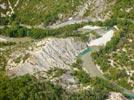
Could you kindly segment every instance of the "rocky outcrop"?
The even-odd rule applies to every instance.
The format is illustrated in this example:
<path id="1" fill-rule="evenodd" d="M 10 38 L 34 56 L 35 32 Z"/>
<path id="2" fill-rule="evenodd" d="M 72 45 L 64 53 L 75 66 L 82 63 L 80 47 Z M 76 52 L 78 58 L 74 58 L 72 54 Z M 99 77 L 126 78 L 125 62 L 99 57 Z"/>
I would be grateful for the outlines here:
<path id="1" fill-rule="evenodd" d="M 91 42 L 87 45 L 92 46 L 105 46 L 107 42 L 109 42 L 112 38 L 114 35 L 114 30 L 111 30 L 109 31 L 101 37 L 97 39 L 90 41 Z"/>
<path id="2" fill-rule="evenodd" d="M 129 100 L 120 93 L 112 92 L 109 94 L 109 95 L 108 99 L 105 100 Z"/>
<path id="3" fill-rule="evenodd" d="M 18 75 L 22 75 L 28 73 L 33 74 L 34 72 L 43 71 L 48 71 L 50 69 L 55 67 L 64 69 L 68 69 L 70 68 L 69 66 L 74 62 L 76 58 L 83 49 L 86 48 L 86 43 L 83 42 L 73 38 L 60 39 L 58 38 L 48 38 L 50 39 L 45 39 L 37 43 L 36 42 L 36 46 L 33 51 L 30 52 L 31 57 L 26 60 L 25 63 L 19 64 L 18 67 L 10 68 L 8 72 L 10 72 L 7 74 L 11 75 L 14 74 Z M 10 62 L 9 65 L 10 67 Z"/>

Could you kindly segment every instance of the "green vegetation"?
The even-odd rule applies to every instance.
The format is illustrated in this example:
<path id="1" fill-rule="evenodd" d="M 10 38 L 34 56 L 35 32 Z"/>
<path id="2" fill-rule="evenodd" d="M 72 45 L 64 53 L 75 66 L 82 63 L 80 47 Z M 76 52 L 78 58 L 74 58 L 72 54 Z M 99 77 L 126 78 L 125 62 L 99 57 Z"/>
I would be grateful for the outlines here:
<path id="1" fill-rule="evenodd" d="M 9 18 L 7 17 L 0 17 L 0 25 L 7 25 L 9 22 Z"/>
<path id="2" fill-rule="evenodd" d="M 43 21 L 44 25 L 52 24 L 50 23 L 55 23 L 58 19 L 63 20 L 63 19 L 72 15 L 74 11 L 76 11 L 78 6 L 83 2 L 86 0 L 69 0 L 71 1 L 65 0 L 39 0 L 41 1 L 35 0 L 30 1 L 28 0 L 21 0 L 18 6 L 15 10 L 16 18 L 16 20 L 20 21 L 22 23 L 33 25 L 37 24 L 41 24 Z"/>
<path id="3" fill-rule="evenodd" d="M 15 100 L 13 99 L 20 100 L 24 99 L 27 100 L 48 100 L 64 100 L 62 99 L 71 100 L 105 100 L 103 99 L 107 98 L 107 93 L 108 95 L 109 91 L 118 91 L 117 89 L 112 87 L 112 84 L 108 84 L 110 83 L 100 78 L 92 78 L 81 69 L 81 60 L 78 60 L 76 64 L 73 64 L 74 67 L 79 69 L 79 72 L 75 72 L 74 76 L 78 78 L 80 83 L 87 85 L 89 85 L 94 88 L 90 88 L 86 90 L 84 90 L 78 93 L 67 92 L 67 91 L 63 89 L 59 86 L 51 84 L 49 81 L 41 80 L 39 80 L 32 76 L 28 75 L 17 77 L 11 79 L 8 77 L 3 73 L 0 74 L 0 99 L 3 100 L 7 99 L 8 100 Z M 54 70 L 59 73 L 64 72 L 61 70 Z M 54 72 L 50 72 L 50 74 L 52 73 Z"/>
<path id="4" fill-rule="evenodd" d="M 32 25 L 38 24 L 36 25 L 38 25 L 42 23 L 44 23 L 44 25 L 48 25 L 54 23 L 58 20 L 64 20 L 65 18 L 69 18 L 70 16 L 74 14 L 74 13 L 77 9 L 77 8 L 81 3 L 82 5 L 84 1 L 87 1 L 85 0 L 78 0 L 80 1 L 73 0 L 67 1 L 69 0 L 57 0 L 59 1 L 53 0 L 39 0 L 41 1 L 35 0 L 20 0 L 18 6 L 14 8 L 14 4 L 15 5 L 17 0 L 10 0 L 10 2 L 12 6 L 14 9 L 14 13 L 15 12 L 12 17 L 15 20 L 21 23 Z M 4 2 L 6 4 L 8 9 L 6 10 L 4 10 L 0 9 L 0 12 L 4 12 L 5 15 L 7 11 L 10 11 L 8 3 L 8 0 L 1 0 L 2 4 Z M 10 22 L 10 18 L 8 19 L 9 18 L 5 19 L 4 20 L 5 20 Z M 0 19 L 2 19 L 4 18 L 0 17 Z M 5 21 L 1 21 L 3 22 Z"/>
<path id="5" fill-rule="evenodd" d="M 120 30 L 121 31 L 116 32 L 115 35 L 111 41 L 107 43 L 107 45 L 98 52 L 92 54 L 95 61 L 101 68 L 103 71 L 106 77 L 111 80 L 116 82 L 117 83 L 121 86 L 128 89 L 132 90 L 133 88 L 133 84 L 132 86 L 130 82 L 128 82 L 129 77 L 132 80 L 130 81 L 134 81 L 133 76 L 133 75 L 128 74 L 128 70 L 129 71 L 133 70 L 134 48 L 133 42 L 134 38 L 134 31 L 133 29 L 134 25 L 133 21 L 134 17 L 134 14 L 132 6 L 133 6 L 134 0 L 117 0 L 113 8 L 112 9 L 113 14 L 110 20 L 108 20 L 102 25 L 108 26 L 108 28 L 113 26 L 116 25 L 117 25 Z"/>
<path id="6" fill-rule="evenodd" d="M 52 77 L 51 76 L 54 78 L 54 77 L 58 77 L 64 74 L 65 72 L 65 70 L 57 68 L 53 68 L 55 69 L 52 69 L 47 72 L 48 76 Z"/>
<path id="7" fill-rule="evenodd" d="M 134 11 L 133 13 L 134 7 L 133 9 L 134 0 L 117 0 L 113 8 L 112 7 L 113 17 L 118 18 L 132 19 L 134 19 Z M 129 12 L 129 10 L 130 10 L 130 11 Z"/>
<path id="8" fill-rule="evenodd" d="M 73 63 L 72 66 L 74 68 L 78 68 L 78 70 L 74 71 L 73 72 L 73 76 L 74 76 L 78 79 L 80 83 L 84 84 L 89 83 L 91 79 L 89 75 L 82 69 L 82 63 L 81 59 L 77 59 L 76 63 Z"/>
<path id="9" fill-rule="evenodd" d="M 10 0 L 12 6 L 14 6 L 18 0 Z"/>
<path id="10" fill-rule="evenodd" d="M 62 100 L 62 95 L 65 93 L 61 87 L 52 85 L 52 84 L 49 83 L 51 82 L 44 82 L 46 81 L 42 82 L 44 81 L 41 82 L 35 78 L 31 76 L 27 75 L 25 75 L 25 76 L 13 78 L 14 79 L 10 79 L 7 77 L 0 77 L 0 99 L 3 100 L 16 100 L 14 99 L 19 100 L 24 100 L 22 99 L 29 100 L 54 100 L 59 99 L 57 100 Z"/>
<path id="11" fill-rule="evenodd" d="M 5 27 L 5 28 L 0 30 L 1 34 L 0 32 L 1 35 L 5 35 L 11 37 L 30 37 L 36 39 L 41 39 L 47 37 L 64 37 L 62 38 L 69 37 L 79 37 L 82 39 L 80 40 L 86 41 L 88 37 L 87 38 L 87 34 L 80 34 L 82 33 L 75 31 L 79 28 L 85 25 L 86 23 L 79 24 L 69 25 L 61 28 L 55 29 L 37 29 L 33 28 L 29 29 L 25 28 L 26 27 L 19 26 L 19 24 L 15 22 L 13 22 L 11 26 L 12 27 Z"/>
<path id="12" fill-rule="evenodd" d="M 5 67 L 7 64 L 7 58 L 11 52 L 11 51 L 12 50 L 8 49 L 5 51 L 0 51 L 0 72 L 1 72 L 5 71 Z"/>
<path id="13" fill-rule="evenodd" d="M 106 99 L 109 92 L 112 91 L 121 91 L 117 88 L 119 87 L 114 86 L 114 84 L 113 83 L 101 78 L 96 77 L 92 78 L 94 77 L 91 78 L 82 68 L 82 62 L 79 58 L 72 66 L 72 68 L 77 68 L 77 70 L 73 70 L 73 76 L 77 78 L 80 84 L 85 85 L 83 86 L 88 86 L 92 87 L 86 90 L 81 93 L 83 95 L 78 94 L 76 95 L 80 95 L 80 98 L 78 96 L 78 100 L 81 98 L 81 97 L 88 100 L 90 99 L 91 100 L 102 100 Z M 87 97 L 86 95 L 87 93 Z"/>
<path id="14" fill-rule="evenodd" d="M 24 54 L 20 56 L 15 59 L 14 60 L 15 63 L 21 63 L 19 62 L 23 61 L 23 63 L 29 58 L 30 54 L 28 53 L 26 54 Z"/>
<path id="15" fill-rule="evenodd" d="M 0 42 L 0 47 L 9 46 L 9 48 L 4 51 L 0 51 L 0 100 L 59 100 L 102 100 L 106 99 L 109 92 L 112 91 L 120 91 L 118 87 L 113 84 L 113 82 L 118 84 L 120 86 L 132 90 L 133 86 L 127 79 L 134 81 L 134 76 L 127 73 L 134 69 L 133 64 L 134 66 L 134 32 L 133 28 L 134 26 L 133 22 L 134 16 L 133 8 L 134 0 L 116 0 L 115 6 L 111 8 L 112 15 L 110 19 L 104 22 L 84 23 L 80 24 L 70 25 L 57 29 L 36 29 L 34 28 L 28 29 L 19 25 L 19 23 L 31 25 L 38 25 L 43 23 L 45 27 L 46 26 L 56 22 L 58 20 L 63 20 L 72 16 L 77 9 L 77 6 L 86 0 L 27 0 L 21 0 L 17 8 L 15 8 L 15 13 L 10 18 L 6 17 L 4 18 L 0 17 L 0 25 L 6 25 L 11 24 L 3 29 L 0 29 L 0 35 L 5 35 L 11 37 L 31 37 L 35 39 L 41 39 L 47 37 L 80 37 L 84 41 L 86 41 L 88 37 L 87 34 L 81 34 L 75 30 L 87 24 L 103 26 L 107 27 L 108 29 L 116 25 L 117 25 L 120 30 L 114 34 L 115 35 L 110 42 L 106 43 L 108 44 L 98 52 L 93 53 L 92 55 L 96 64 L 100 66 L 104 73 L 104 75 L 110 82 L 104 79 L 98 78 L 91 78 L 82 68 L 82 63 L 80 59 L 71 66 L 79 70 L 73 70 L 73 75 L 78 81 L 78 82 L 84 86 L 91 86 L 86 90 L 81 91 L 78 93 L 70 93 L 58 86 L 51 84 L 51 82 L 44 80 L 39 80 L 32 76 L 28 75 L 22 76 L 20 77 L 10 78 L 6 76 L 5 69 L 6 64 L 10 54 L 18 48 L 19 48 L 23 45 L 21 44 L 12 50 L 10 47 L 17 44 L 13 42 Z M 55 69 L 48 72 L 49 76 L 53 74 L 54 77 L 58 77 L 62 75 L 64 71 L 60 69 Z M 22 58 L 18 58 L 16 59 L 16 63 L 19 63 L 21 59 L 24 61 L 30 56 L 28 54 Z M 13 6 L 17 0 L 11 0 Z M 5 10 L 1 12 L 6 12 Z"/>
<path id="16" fill-rule="evenodd" d="M 49 82 L 45 81 L 40 81 L 33 77 L 28 75 L 25 75 L 25 76 L 13 78 L 14 79 L 10 79 L 7 77 L 6 76 L 0 77 L 0 99 L 3 100 L 7 99 L 10 100 L 15 100 L 13 99 L 20 100 L 24 99 L 27 100 L 35 100 L 39 99 L 40 100 L 64 100 L 62 99 L 71 100 L 82 100 L 80 99 L 89 100 L 102 100 L 108 96 L 106 94 L 109 92 L 104 87 L 103 85 L 107 86 L 105 81 L 105 85 L 104 82 L 102 80 L 98 79 L 94 79 L 94 83 L 95 88 L 92 90 L 83 91 L 79 93 L 69 93 L 64 90 L 60 87 L 55 85 L 53 85 Z M 99 82 L 100 84 L 97 83 Z M 110 85 L 109 87 L 111 87 Z"/>
<path id="17" fill-rule="evenodd" d="M 43 23 L 44 25 L 45 26 L 54 23 L 58 20 L 62 20 L 61 21 L 67 18 L 68 18 L 73 15 L 76 10 L 77 12 L 77 7 L 83 3 L 83 2 L 87 0 L 70 0 L 71 1 L 65 0 L 39 0 L 41 1 L 37 0 L 20 0 L 18 5 L 14 9 L 14 6 L 17 0 L 10 0 L 10 2 L 13 8 L 15 13 L 13 14 L 11 18 L 4 18 L 0 17 L 0 24 L 2 24 L 2 25 L 9 22 L 13 20 L 16 20 L 18 22 L 31 25 L 38 25 Z M 0 9 L 0 12 L 3 12 L 5 15 L 7 11 L 12 11 L 9 8 L 8 1 L 9 0 L 1 0 L 0 2 L 5 3 L 7 5 L 8 9 L 6 10 L 4 10 Z"/>
<path id="18" fill-rule="evenodd" d="M 1 29 L 1 33 L 0 34 L 3 35 L 11 37 L 24 37 L 29 35 L 30 34 L 30 30 L 26 28 L 19 26 L 18 23 L 14 22 L 11 24 L 11 27 L 6 27 L 3 29 Z"/>
<path id="19" fill-rule="evenodd" d="M 107 45 L 98 52 L 92 54 L 94 59 L 97 64 L 101 66 L 101 68 L 105 74 L 105 75 L 107 78 L 116 82 L 123 87 L 131 90 L 132 88 L 133 90 L 133 86 L 128 82 L 128 78 L 130 78 L 133 82 L 132 76 L 128 75 L 127 72 L 133 70 L 133 60 L 132 60 L 134 57 L 134 49 L 133 42 L 132 42 L 134 39 L 134 32 L 132 28 L 134 25 L 133 23 L 129 22 L 126 20 L 125 22 L 121 21 L 118 21 L 117 24 L 121 31 L 117 32 L 111 41 L 107 43 Z M 111 61 L 112 59 L 112 63 Z"/>
<path id="20" fill-rule="evenodd" d="M 14 42 L 0 42 L 0 48 L 5 46 L 9 46 L 17 44 Z"/>

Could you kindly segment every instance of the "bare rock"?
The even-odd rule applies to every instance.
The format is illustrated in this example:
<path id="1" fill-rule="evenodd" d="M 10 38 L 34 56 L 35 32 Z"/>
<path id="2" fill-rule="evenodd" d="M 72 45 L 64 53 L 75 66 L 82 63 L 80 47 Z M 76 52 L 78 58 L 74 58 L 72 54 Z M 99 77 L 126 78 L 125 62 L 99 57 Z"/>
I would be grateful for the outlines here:
<path id="1" fill-rule="evenodd" d="M 129 100 L 125 97 L 120 93 L 114 92 L 110 92 L 108 99 L 105 100 Z"/>

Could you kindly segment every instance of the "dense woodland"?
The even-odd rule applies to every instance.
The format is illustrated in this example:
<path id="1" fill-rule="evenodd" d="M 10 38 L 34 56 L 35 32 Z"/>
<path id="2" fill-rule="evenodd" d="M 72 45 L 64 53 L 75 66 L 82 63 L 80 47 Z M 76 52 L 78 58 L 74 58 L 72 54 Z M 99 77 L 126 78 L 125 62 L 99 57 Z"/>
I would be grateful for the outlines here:
<path id="1" fill-rule="evenodd" d="M 62 99 L 69 100 L 103 100 L 108 97 L 109 90 L 110 91 L 120 91 L 119 89 L 115 87 L 114 84 L 108 82 L 108 81 L 98 78 L 90 78 L 90 76 L 83 71 L 82 68 L 81 63 L 78 61 L 72 65 L 73 68 L 77 68 L 80 70 L 78 71 L 73 71 L 73 75 L 78 79 L 80 84 L 86 85 L 90 85 L 95 88 L 77 92 L 69 92 L 63 89 L 60 86 L 51 84 L 51 82 L 44 80 L 41 79 L 41 80 L 36 79 L 34 76 L 27 75 L 19 77 L 16 77 L 11 79 L 2 73 L 0 75 L 1 75 L 0 80 L 0 99 L 3 100 L 15 100 L 13 99 L 20 100 L 58 100 L 64 100 Z M 61 75 L 62 74 L 62 70 L 60 70 Z M 111 87 L 113 86 L 116 88 Z M 59 74 L 58 72 L 57 74 Z"/>

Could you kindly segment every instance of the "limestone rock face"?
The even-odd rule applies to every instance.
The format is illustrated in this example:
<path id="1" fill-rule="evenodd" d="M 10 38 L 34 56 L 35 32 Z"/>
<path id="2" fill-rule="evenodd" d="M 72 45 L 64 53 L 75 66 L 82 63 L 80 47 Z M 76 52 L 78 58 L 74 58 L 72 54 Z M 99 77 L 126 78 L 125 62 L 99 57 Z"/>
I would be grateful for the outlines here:
<path id="1" fill-rule="evenodd" d="M 35 49 L 30 53 L 31 55 L 31 57 L 27 59 L 24 63 L 19 65 L 18 67 L 13 68 L 9 71 L 9 75 L 10 74 L 22 75 L 28 73 L 33 74 L 34 72 L 43 71 L 48 71 L 50 69 L 55 67 L 64 69 L 68 69 L 70 68 L 69 65 L 70 65 L 74 62 L 76 58 L 83 49 L 86 48 L 86 43 L 82 42 L 83 41 L 76 40 L 73 38 L 60 39 L 58 38 L 48 38 L 50 39 L 45 39 L 41 41 L 36 44 L 37 45 Z"/>

